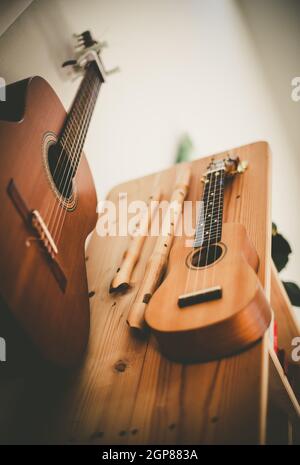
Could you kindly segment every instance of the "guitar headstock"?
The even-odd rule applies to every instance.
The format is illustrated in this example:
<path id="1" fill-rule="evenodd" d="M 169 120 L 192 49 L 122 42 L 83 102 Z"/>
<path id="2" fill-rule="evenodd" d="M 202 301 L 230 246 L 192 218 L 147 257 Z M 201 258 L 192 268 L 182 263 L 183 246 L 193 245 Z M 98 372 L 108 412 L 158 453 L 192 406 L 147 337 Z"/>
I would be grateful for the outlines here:
<path id="1" fill-rule="evenodd" d="M 248 161 L 244 160 L 240 160 L 238 156 L 233 156 L 229 155 L 225 158 L 220 160 L 216 160 L 212 158 L 210 163 L 207 168 L 207 172 L 205 174 L 205 178 L 210 174 L 215 172 L 224 171 L 226 177 L 230 177 L 243 173 L 247 169 L 248 165 Z"/>
<path id="2" fill-rule="evenodd" d="M 74 72 L 78 75 L 83 74 L 88 63 L 92 61 L 95 61 L 98 67 L 103 80 L 105 81 L 106 76 L 115 72 L 119 71 L 119 68 L 117 67 L 107 71 L 104 66 L 101 57 L 101 53 L 103 49 L 108 46 L 107 42 L 100 42 L 94 39 L 90 31 L 85 31 L 82 33 L 73 35 L 75 41 L 74 50 L 75 54 L 75 58 L 67 61 L 63 63 L 62 67 L 68 66 L 72 66 Z"/>

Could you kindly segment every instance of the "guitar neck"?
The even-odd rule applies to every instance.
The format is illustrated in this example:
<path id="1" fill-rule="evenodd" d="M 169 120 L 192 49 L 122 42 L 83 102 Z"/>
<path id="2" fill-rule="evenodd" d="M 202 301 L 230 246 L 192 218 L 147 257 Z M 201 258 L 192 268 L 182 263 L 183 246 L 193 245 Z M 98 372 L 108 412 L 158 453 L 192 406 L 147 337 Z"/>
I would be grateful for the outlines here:
<path id="1" fill-rule="evenodd" d="M 74 175 L 75 175 L 80 159 L 85 140 L 98 95 L 103 79 L 96 63 L 92 61 L 87 65 L 85 75 L 78 90 L 67 117 L 58 141 L 61 146 L 66 152 L 72 164 Z"/>
<path id="2" fill-rule="evenodd" d="M 195 238 L 193 246 L 195 248 L 212 245 L 221 241 L 222 233 L 223 210 L 224 200 L 225 169 L 221 169 L 212 172 L 207 175 L 204 184 L 204 189 L 202 199 L 202 203 L 199 216 L 197 223 Z"/>

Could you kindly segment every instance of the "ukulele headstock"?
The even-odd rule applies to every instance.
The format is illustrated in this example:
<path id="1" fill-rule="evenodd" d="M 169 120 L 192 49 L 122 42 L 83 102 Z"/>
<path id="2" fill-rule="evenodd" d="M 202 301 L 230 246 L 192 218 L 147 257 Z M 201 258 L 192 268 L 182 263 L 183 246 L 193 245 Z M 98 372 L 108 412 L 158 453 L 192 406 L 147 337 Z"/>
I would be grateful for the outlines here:
<path id="1" fill-rule="evenodd" d="M 225 158 L 220 160 L 216 160 L 212 158 L 203 179 L 205 181 L 210 174 L 217 172 L 224 171 L 226 177 L 232 177 L 238 174 L 242 174 L 247 169 L 248 165 L 248 161 L 244 160 L 240 160 L 238 156 L 231 156 L 229 155 Z"/>
<path id="2" fill-rule="evenodd" d="M 110 70 L 106 70 L 104 66 L 101 58 L 101 54 L 102 50 L 108 46 L 107 42 L 100 42 L 94 39 L 90 31 L 85 31 L 80 34 L 72 34 L 75 41 L 74 48 L 75 58 L 70 60 L 65 61 L 62 66 L 64 67 L 68 66 L 72 66 L 73 70 L 77 76 L 83 74 L 87 65 L 92 61 L 95 61 L 98 67 L 103 80 L 104 82 L 107 75 L 120 71 L 119 70 L 118 66 Z"/>

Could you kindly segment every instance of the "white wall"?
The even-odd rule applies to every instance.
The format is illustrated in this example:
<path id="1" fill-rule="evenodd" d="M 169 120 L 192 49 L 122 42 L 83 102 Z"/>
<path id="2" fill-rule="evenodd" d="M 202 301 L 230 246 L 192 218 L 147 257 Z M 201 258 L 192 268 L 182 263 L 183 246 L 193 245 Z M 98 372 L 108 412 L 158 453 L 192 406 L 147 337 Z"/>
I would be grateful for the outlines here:
<path id="1" fill-rule="evenodd" d="M 23 13 L 33 0 L 1 0 L 0 7 L 1 7 L 0 24 L 0 37 L 4 33 L 11 24 L 16 20 L 19 15 Z"/>
<path id="2" fill-rule="evenodd" d="M 110 77 L 101 93 L 85 148 L 94 173 L 98 194 L 102 197 L 116 183 L 167 167 L 173 162 L 178 140 L 185 130 L 191 135 L 196 147 L 195 156 L 202 156 L 260 139 L 269 140 L 274 155 L 273 218 L 292 243 L 294 251 L 286 276 L 297 280 L 300 274 L 300 248 L 297 243 L 299 225 L 297 200 L 300 192 L 297 175 L 299 171 L 299 159 L 297 142 L 286 122 L 267 72 L 272 64 L 275 75 L 283 66 L 295 66 L 290 72 L 298 74 L 294 60 L 284 60 L 285 49 L 279 49 L 266 67 L 267 49 L 276 46 L 290 33 L 290 41 L 299 41 L 299 29 L 289 28 L 292 15 L 287 13 L 284 28 L 279 27 L 283 4 L 289 5 L 290 1 L 274 0 L 282 6 L 274 10 L 270 2 L 257 2 L 255 9 L 246 9 L 253 0 L 238 1 L 228 0 L 40 0 L 33 3 L 0 40 L 0 62 L 2 75 L 10 82 L 35 73 L 44 76 L 54 87 L 66 106 L 70 103 L 79 83 L 70 83 L 59 67 L 63 60 L 71 57 L 70 40 L 71 33 L 91 29 L 96 38 L 109 41 L 110 47 L 102 55 L 108 68 L 117 65 L 121 66 L 121 73 Z M 300 118 L 300 105 L 289 101 L 290 83 L 288 79 L 282 82 L 281 92 L 285 92 L 287 113 L 292 105 L 293 118 Z M 267 32 L 262 36 L 256 28 L 262 3 L 266 24 L 260 18 L 260 30 L 266 25 Z"/>
<path id="3" fill-rule="evenodd" d="M 293 278 L 299 282 L 300 278 L 299 214 L 300 184 L 299 180 L 300 168 L 300 102 L 294 102 L 291 98 L 291 80 L 296 76 L 300 76 L 300 0 L 241 0 L 242 10 L 246 16 L 250 32 L 260 64 L 265 74 L 266 81 L 273 100 L 275 116 L 269 118 L 271 123 L 276 116 L 280 125 L 280 133 L 276 134 L 271 125 L 271 138 L 274 156 L 273 211 L 273 217 L 282 233 L 290 240 L 293 251 L 288 268 L 282 272 L 283 277 L 287 279 Z"/>

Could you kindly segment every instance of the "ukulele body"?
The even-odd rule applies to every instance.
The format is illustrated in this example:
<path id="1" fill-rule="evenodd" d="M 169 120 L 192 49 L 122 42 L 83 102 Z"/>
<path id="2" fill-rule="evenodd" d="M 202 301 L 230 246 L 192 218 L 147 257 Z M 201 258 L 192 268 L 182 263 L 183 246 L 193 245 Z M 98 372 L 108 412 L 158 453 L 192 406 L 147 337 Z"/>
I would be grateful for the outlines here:
<path id="1" fill-rule="evenodd" d="M 47 82 L 38 76 L 7 87 L 7 101 L 0 105 L 0 186 L 1 211 L 0 246 L 0 295 L 16 320 L 23 328 L 45 359 L 61 365 L 72 365 L 79 361 L 87 344 L 89 332 L 89 303 L 84 250 L 86 237 L 96 224 L 96 195 L 93 181 L 87 161 L 83 153 L 75 178 L 73 207 L 67 210 L 53 187 L 47 166 L 47 152 L 49 145 L 61 131 L 66 117 L 66 112 L 58 97 Z M 17 203 L 8 192 L 8 187 L 11 180 L 21 200 L 30 211 L 36 210 L 43 216 L 53 211 L 57 219 L 57 226 L 61 230 L 56 243 L 58 251 L 56 258 L 58 264 L 65 277 L 65 289 L 63 290 L 56 279 L 47 254 L 18 210 Z"/>
<path id="2" fill-rule="evenodd" d="M 262 337 L 270 322 L 271 314 L 268 303 L 256 273 L 259 263 L 257 254 L 247 235 L 245 227 L 237 223 L 224 223 L 222 230 L 222 240 L 220 244 L 220 257 L 209 265 L 198 268 L 191 263 L 191 259 L 196 249 L 185 246 L 185 238 L 177 238 L 170 255 L 167 276 L 151 299 L 146 311 L 145 318 L 148 325 L 155 333 L 162 353 L 169 358 L 175 361 L 184 362 L 207 361 L 228 356 L 244 349 Z M 180 308 L 178 304 L 178 296 L 201 293 L 216 288 L 221 290 L 222 295 L 215 299 L 189 305 Z"/>

